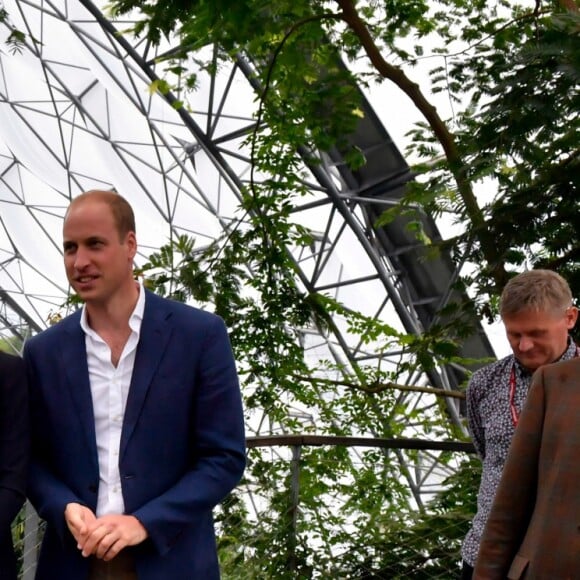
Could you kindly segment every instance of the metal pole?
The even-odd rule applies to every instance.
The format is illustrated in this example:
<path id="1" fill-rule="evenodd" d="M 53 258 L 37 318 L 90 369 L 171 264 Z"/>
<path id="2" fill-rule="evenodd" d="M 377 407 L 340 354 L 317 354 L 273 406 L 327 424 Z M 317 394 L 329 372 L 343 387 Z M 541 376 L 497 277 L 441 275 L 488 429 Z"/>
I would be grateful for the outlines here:
<path id="1" fill-rule="evenodd" d="M 299 504 L 300 471 L 301 445 L 296 445 L 292 447 L 291 474 L 291 529 L 289 545 L 289 557 L 288 562 L 290 571 L 295 573 L 297 566 L 296 552 L 297 540 L 298 510 Z"/>

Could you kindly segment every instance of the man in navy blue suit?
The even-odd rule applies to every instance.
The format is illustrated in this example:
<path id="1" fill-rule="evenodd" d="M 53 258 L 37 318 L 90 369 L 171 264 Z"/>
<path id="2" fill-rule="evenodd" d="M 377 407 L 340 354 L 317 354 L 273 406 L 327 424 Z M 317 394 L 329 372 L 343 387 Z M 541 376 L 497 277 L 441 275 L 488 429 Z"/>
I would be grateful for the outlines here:
<path id="1" fill-rule="evenodd" d="M 0 352 L 0 580 L 17 580 L 17 565 L 12 543 L 11 524 L 24 502 L 25 496 L 26 474 L 28 455 L 28 413 L 27 404 L 28 398 L 25 369 L 21 358 Z"/>
<path id="2" fill-rule="evenodd" d="M 234 361 L 225 325 L 218 316 L 154 295 L 133 279 L 133 261 L 137 247 L 133 210 L 123 197 L 111 191 L 89 191 L 74 199 L 66 212 L 63 228 L 64 263 L 69 283 L 84 302 L 84 308 L 26 342 L 24 355 L 29 369 L 32 425 L 32 456 L 28 490 L 31 501 L 47 525 L 37 569 L 37 580 L 96 580 L 102 578 L 152 580 L 210 580 L 220 578 L 211 510 L 239 483 L 245 464 L 245 446 L 241 397 Z"/>

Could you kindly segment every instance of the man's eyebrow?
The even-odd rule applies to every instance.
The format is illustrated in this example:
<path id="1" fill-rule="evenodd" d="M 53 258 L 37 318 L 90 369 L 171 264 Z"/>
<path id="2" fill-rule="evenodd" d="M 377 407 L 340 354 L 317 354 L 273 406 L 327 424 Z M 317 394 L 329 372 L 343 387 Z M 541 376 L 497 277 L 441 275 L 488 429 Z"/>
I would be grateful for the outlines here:
<path id="1" fill-rule="evenodd" d="M 100 236 L 96 235 L 94 235 L 81 240 L 81 243 L 92 243 L 98 241 L 104 241 L 104 238 Z M 64 240 L 63 242 L 63 246 L 68 244 L 69 245 L 77 245 L 78 243 L 77 241 L 73 240 Z"/>

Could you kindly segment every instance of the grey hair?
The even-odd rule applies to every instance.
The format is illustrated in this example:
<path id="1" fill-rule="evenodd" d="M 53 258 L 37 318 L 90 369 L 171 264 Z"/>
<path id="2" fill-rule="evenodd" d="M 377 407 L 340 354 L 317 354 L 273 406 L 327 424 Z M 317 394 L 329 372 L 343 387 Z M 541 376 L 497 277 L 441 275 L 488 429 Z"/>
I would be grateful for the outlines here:
<path id="1" fill-rule="evenodd" d="M 521 273 L 510 279 L 504 288 L 500 298 L 500 313 L 502 317 L 515 314 L 525 310 L 561 312 L 572 306 L 573 299 L 570 287 L 565 279 L 554 271 L 543 269 L 536 269 Z"/>

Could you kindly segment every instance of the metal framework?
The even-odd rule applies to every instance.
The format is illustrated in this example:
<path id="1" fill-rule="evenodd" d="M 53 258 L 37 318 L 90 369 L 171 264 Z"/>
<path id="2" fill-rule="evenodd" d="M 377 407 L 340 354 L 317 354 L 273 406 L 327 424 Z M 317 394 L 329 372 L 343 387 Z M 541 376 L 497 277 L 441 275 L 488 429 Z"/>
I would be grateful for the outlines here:
<path id="1" fill-rule="evenodd" d="M 61 263 L 60 232 L 64 210 L 73 196 L 86 189 L 114 187 L 129 199 L 136 210 L 141 259 L 179 233 L 191 234 L 202 247 L 247 219 L 239 210 L 240 192 L 250 177 L 250 154 L 244 140 L 256 125 L 252 63 L 243 55 L 213 76 L 199 70 L 199 89 L 190 95 L 186 108 L 172 108 L 172 96 L 149 90 L 152 83 L 167 74 L 157 66 L 158 51 L 173 47 L 154 48 L 146 42 L 118 33 L 131 25 L 131 21 L 112 22 L 89 0 L 11 0 L 4 3 L 14 26 L 28 34 L 22 51 L 11 54 L 3 43 L 10 29 L 4 25 L 0 42 L 0 311 L 0 336 L 15 336 L 19 345 L 28 334 L 44 328 L 49 318 L 62 309 L 68 290 Z M 347 306 L 410 333 L 419 334 L 435 322 L 440 307 L 455 297 L 453 287 L 457 274 L 449 258 L 426 262 L 401 219 L 378 231 L 373 224 L 383 209 L 397 202 L 412 173 L 368 102 L 364 100 L 365 115 L 351 141 L 364 152 L 369 163 L 357 173 L 350 171 L 338 151 L 318 155 L 322 163 L 308 168 L 310 196 L 295 200 L 293 219 L 311 231 L 316 242 L 309 248 L 287 248 L 295 261 L 299 282 L 307 291 L 328 293 Z M 343 320 L 335 319 L 333 332 L 302 328 L 309 356 L 331 358 L 342 363 L 399 364 L 401 352 L 377 351 L 352 339 Z M 419 501 L 422 494 L 432 492 L 434 472 L 444 475 L 446 467 L 438 464 L 439 453 L 424 451 L 406 473 Z M 409 382 L 454 390 L 463 378 L 462 368 L 440 368 L 408 377 Z M 473 358 L 494 356 L 483 330 L 463 345 L 463 355 Z M 434 407 L 433 396 L 405 392 L 399 401 L 413 409 Z M 450 420 L 462 427 L 459 404 L 450 397 L 447 403 Z M 424 226 L 435 240 L 439 235 L 434 220 L 424 215 Z M 254 435 L 270 435 L 270 427 L 256 429 Z"/>

